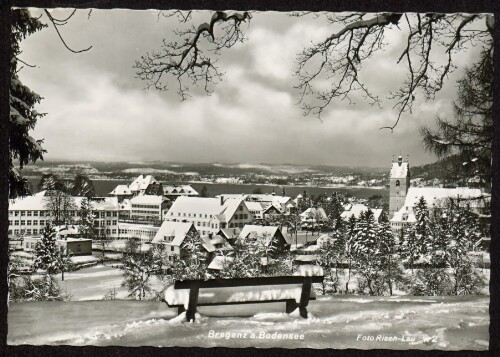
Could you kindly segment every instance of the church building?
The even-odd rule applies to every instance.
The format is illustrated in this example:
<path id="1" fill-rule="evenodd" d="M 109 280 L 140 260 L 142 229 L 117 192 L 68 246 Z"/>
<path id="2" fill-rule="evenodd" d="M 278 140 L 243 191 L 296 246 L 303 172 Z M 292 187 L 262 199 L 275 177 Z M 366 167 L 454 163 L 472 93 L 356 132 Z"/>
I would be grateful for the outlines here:
<path id="1" fill-rule="evenodd" d="M 401 155 L 397 158 L 397 163 L 393 160 L 391 169 L 390 174 L 390 189 L 389 212 L 389 217 L 393 217 L 395 213 L 403 207 L 406 197 L 408 191 L 410 186 L 410 169 L 408 159 L 404 163 Z"/>

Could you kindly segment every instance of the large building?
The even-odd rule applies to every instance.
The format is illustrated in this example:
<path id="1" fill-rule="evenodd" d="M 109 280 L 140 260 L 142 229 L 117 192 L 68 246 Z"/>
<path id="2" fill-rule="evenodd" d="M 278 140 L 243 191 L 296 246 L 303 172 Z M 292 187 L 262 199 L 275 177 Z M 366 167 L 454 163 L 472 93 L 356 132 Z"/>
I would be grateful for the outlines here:
<path id="1" fill-rule="evenodd" d="M 175 200 L 164 219 L 168 221 L 181 222 L 191 222 L 202 236 L 216 234 L 220 229 L 229 228 L 242 228 L 253 221 L 253 216 L 248 209 L 244 200 L 238 199 L 211 198 L 191 197 L 181 196 Z"/>
<path id="2" fill-rule="evenodd" d="M 46 225 L 53 222 L 54 218 L 54 214 L 53 209 L 50 209 L 51 191 L 43 191 L 36 194 L 20 198 L 9 200 L 9 226 L 8 233 L 10 237 L 20 236 L 41 235 Z M 105 235 L 109 237 L 118 237 L 118 217 L 119 207 L 117 198 L 111 197 L 90 198 L 90 201 L 94 215 L 94 226 L 96 230 L 96 236 Z M 69 219 L 68 224 L 75 224 L 78 222 L 81 203 L 84 197 L 69 197 L 69 204 L 64 213 Z"/>
<path id="3" fill-rule="evenodd" d="M 466 204 L 474 210 L 484 207 L 490 196 L 477 188 L 468 188 L 464 187 L 454 188 L 430 187 L 410 187 L 410 178 L 411 178 L 408 160 L 405 163 L 400 155 L 398 161 L 392 163 L 390 174 L 390 192 L 389 215 L 392 229 L 394 233 L 399 235 L 403 229 L 412 225 L 416 220 L 414 208 L 423 196 L 429 209 L 442 206 L 451 198 L 465 205 Z"/>
<path id="4" fill-rule="evenodd" d="M 162 221 L 170 205 L 170 200 L 167 199 L 160 195 L 139 195 L 130 199 L 130 219 L 134 220 L 145 221 Z"/>
<path id="5" fill-rule="evenodd" d="M 120 202 L 124 199 L 133 197 L 139 195 L 162 195 L 163 191 L 162 184 L 158 181 L 151 175 L 139 175 L 130 185 L 118 185 L 111 193 L 110 191 L 110 196 L 114 196 L 118 198 Z"/>

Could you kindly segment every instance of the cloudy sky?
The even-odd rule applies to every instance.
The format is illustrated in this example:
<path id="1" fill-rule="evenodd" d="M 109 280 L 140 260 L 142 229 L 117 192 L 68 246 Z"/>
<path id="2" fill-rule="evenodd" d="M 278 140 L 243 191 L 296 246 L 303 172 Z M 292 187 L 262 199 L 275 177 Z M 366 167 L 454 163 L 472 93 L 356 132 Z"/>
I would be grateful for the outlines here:
<path id="1" fill-rule="evenodd" d="M 226 73 L 211 96 L 197 93 L 182 103 L 174 90 L 164 92 L 144 89 L 146 84 L 135 77 L 134 62 L 147 52 L 160 48 L 163 38 L 174 39 L 173 30 L 179 27 L 175 19 L 158 17 L 158 11 L 93 10 L 89 18 L 86 10 L 80 10 L 61 31 L 67 43 L 76 50 L 93 45 L 89 52 L 74 54 L 64 48 L 53 28 L 47 28 L 22 42 L 22 59 L 38 68 L 24 68 L 20 74 L 21 80 L 44 98 L 37 110 L 48 114 L 37 125 L 33 136 L 45 139 L 46 160 L 146 161 L 272 163 L 315 164 L 386 167 L 393 154 L 409 154 L 414 165 L 435 161 L 435 157 L 424 151 L 418 131 L 422 125 L 432 126 L 436 116 L 451 117 L 451 106 L 455 93 L 455 82 L 461 73 L 453 74 L 442 92 L 434 101 L 426 102 L 417 98 L 412 115 L 405 115 L 393 133 L 378 128 L 393 123 L 397 115 L 390 102 L 384 102 L 382 108 L 369 106 L 361 97 L 352 105 L 345 102 L 333 102 L 324 113 L 321 121 L 312 116 L 304 116 L 297 102 L 296 79 L 293 75 L 296 54 L 307 44 L 323 38 L 334 30 L 322 19 L 290 17 L 282 13 L 254 13 L 249 27 L 242 25 L 248 40 L 222 53 L 217 64 Z M 403 44 L 403 32 L 396 29 L 387 33 L 389 46 L 363 67 L 363 79 L 381 99 L 400 85 L 406 74 L 404 65 L 395 65 Z M 459 60 L 461 65 L 470 63 L 474 56 L 466 53 Z M 211 13 L 205 12 L 198 15 L 197 21 L 209 21 Z M 52 15 L 62 18 L 70 12 L 56 9 Z"/>

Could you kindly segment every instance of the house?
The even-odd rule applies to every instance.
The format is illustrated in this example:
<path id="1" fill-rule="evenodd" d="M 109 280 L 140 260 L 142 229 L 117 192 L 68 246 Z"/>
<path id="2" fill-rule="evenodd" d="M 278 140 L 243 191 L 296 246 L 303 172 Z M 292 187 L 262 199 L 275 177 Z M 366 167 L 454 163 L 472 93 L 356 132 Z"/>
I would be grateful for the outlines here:
<path id="1" fill-rule="evenodd" d="M 353 203 L 349 203 L 344 206 L 344 212 L 342 212 L 341 217 L 344 221 L 348 221 L 353 215 L 356 219 L 359 219 L 362 213 L 366 212 L 369 210 L 371 210 L 374 216 L 374 218 L 375 222 L 379 222 L 380 217 L 382 213 L 382 209 L 374 209 L 367 206 L 363 204 L 358 203 L 352 204 Z"/>
<path id="2" fill-rule="evenodd" d="M 121 203 L 124 199 L 128 199 L 138 195 L 162 195 L 163 191 L 162 184 L 158 181 L 151 175 L 139 175 L 131 184 L 127 185 L 119 185 L 108 195 L 117 197 Z"/>
<path id="3" fill-rule="evenodd" d="M 139 240 L 143 243 L 150 243 L 156 235 L 159 229 L 159 227 L 152 224 L 141 224 L 135 223 L 119 222 L 118 227 L 119 232 L 118 236 L 115 240 L 130 240 L 132 239 Z"/>
<path id="4" fill-rule="evenodd" d="M 9 217 L 9 226 L 8 233 L 10 237 L 28 235 L 35 235 L 43 233 L 44 227 L 54 221 L 53 212 L 49 207 L 50 196 L 55 193 L 52 191 L 41 191 L 39 193 L 21 198 L 11 199 L 9 203 L 8 213 Z M 119 206 L 118 199 L 114 197 L 96 197 L 89 199 L 94 215 L 94 225 L 96 232 L 96 236 L 105 235 L 112 237 L 117 237 L 118 233 L 118 224 Z M 70 207 L 66 209 L 66 215 L 71 219 L 66 223 L 71 224 L 76 224 L 79 219 L 79 213 L 82 201 L 86 197 L 73 196 L 69 196 L 68 202 Z"/>
<path id="5" fill-rule="evenodd" d="M 280 214 L 290 214 L 291 211 L 296 208 L 296 203 L 291 197 L 285 196 L 279 196 L 274 194 L 229 194 L 219 195 L 216 197 L 223 197 L 226 199 L 236 199 L 243 200 L 246 202 L 256 202 L 261 203 L 262 207 L 266 208 L 272 205 L 278 209 Z M 255 208 L 258 210 L 258 206 L 251 206 Z"/>
<path id="6" fill-rule="evenodd" d="M 312 207 L 305 210 L 305 211 L 300 214 L 300 218 L 303 225 L 305 225 L 314 226 L 319 224 L 328 222 L 328 218 L 325 211 L 322 207 L 316 208 Z"/>
<path id="7" fill-rule="evenodd" d="M 279 227 L 275 226 L 245 225 L 243 229 L 242 229 L 238 238 L 238 242 L 243 242 L 248 239 L 263 239 L 266 245 L 274 244 L 278 251 L 283 251 L 290 247 L 292 241 L 289 237 L 284 235 Z"/>
<path id="8" fill-rule="evenodd" d="M 209 261 L 213 259 L 216 248 L 209 237 L 201 237 L 192 222 L 182 222 L 164 221 L 161 226 L 156 235 L 152 241 L 152 245 L 161 245 L 163 246 L 169 260 L 173 260 L 175 256 L 182 258 L 185 240 L 189 235 L 193 235 L 195 239 L 199 240 L 202 246 L 208 254 L 207 259 Z"/>
<path id="9" fill-rule="evenodd" d="M 80 238 L 66 238 L 62 239 L 57 239 L 56 242 L 57 245 L 64 248 L 67 252 L 73 256 L 92 255 L 92 239 Z M 41 237 L 40 236 L 36 237 L 25 237 L 23 241 L 23 250 L 26 252 L 33 253 L 35 250 L 36 244 L 41 241 Z"/>
<path id="10" fill-rule="evenodd" d="M 263 204 L 259 202 L 253 201 L 245 201 L 245 203 L 248 209 L 252 214 L 254 218 L 254 220 L 262 220 L 264 217 L 264 213 L 265 209 Z"/>
<path id="11" fill-rule="evenodd" d="M 163 195 L 169 199 L 173 201 L 178 197 L 181 196 L 188 196 L 195 197 L 199 195 L 197 191 L 190 185 L 167 185 L 163 186 Z"/>
<path id="12" fill-rule="evenodd" d="M 162 221 L 166 212 L 171 205 L 171 201 L 167 199 L 161 195 L 138 195 L 130 199 L 130 219 L 134 220 L 143 221 Z"/>
<path id="13" fill-rule="evenodd" d="M 392 230 L 396 234 L 400 234 L 403 229 L 410 226 L 416 222 L 414 208 L 422 196 L 425 200 L 428 208 L 431 210 L 435 207 L 443 207 L 447 200 L 454 199 L 460 205 L 465 207 L 466 205 L 470 207 L 472 211 L 477 213 L 486 206 L 491 197 L 489 194 L 483 193 L 479 188 L 465 188 L 461 187 L 457 188 L 425 187 L 410 187 L 405 198 L 403 205 L 393 216 L 390 220 Z"/>
<path id="14" fill-rule="evenodd" d="M 224 267 L 234 261 L 234 257 L 228 256 L 216 256 L 211 262 L 208 266 L 207 269 L 213 271 L 220 271 L 224 269 Z"/>
<path id="15" fill-rule="evenodd" d="M 173 203 L 164 219 L 169 221 L 180 222 L 192 222 L 203 237 L 210 234 L 214 235 L 222 229 L 229 228 L 241 228 L 246 224 L 253 222 L 253 216 L 248 209 L 244 201 L 237 199 L 224 199 L 223 197 L 215 198 L 195 197 L 179 196 Z"/>
<path id="16" fill-rule="evenodd" d="M 228 228 L 220 229 L 217 233 L 217 235 L 219 235 L 223 237 L 228 243 L 233 244 L 235 240 L 240 236 L 241 230 L 242 229 L 234 227 L 232 228 Z"/>
<path id="17" fill-rule="evenodd" d="M 193 234 L 198 235 L 198 234 L 192 222 L 184 222 L 164 221 L 156 234 L 153 239 L 151 243 L 154 245 L 163 245 L 169 260 L 172 260 L 174 255 L 180 257 L 180 252 L 181 246 L 188 234 Z"/>

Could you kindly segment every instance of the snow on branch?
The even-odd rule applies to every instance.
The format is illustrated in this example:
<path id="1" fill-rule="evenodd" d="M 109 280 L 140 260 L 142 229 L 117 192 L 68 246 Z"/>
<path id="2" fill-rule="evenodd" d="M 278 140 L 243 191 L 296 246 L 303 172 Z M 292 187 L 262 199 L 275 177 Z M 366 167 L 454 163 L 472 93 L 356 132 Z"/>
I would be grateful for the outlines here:
<path id="1" fill-rule="evenodd" d="M 204 84 L 204 90 L 208 93 L 212 92 L 211 85 L 216 84 L 222 74 L 215 65 L 216 60 L 210 54 L 219 55 L 222 49 L 233 47 L 236 43 L 245 41 L 240 25 L 251 20 L 251 15 L 247 12 L 241 13 L 235 12 L 231 13 L 216 11 L 209 21 L 183 30 L 178 30 L 174 32 L 180 37 L 179 41 L 168 42 L 164 41 L 161 51 L 148 53 L 135 63 L 134 67 L 138 78 L 146 81 L 148 89 L 152 87 L 158 90 L 167 90 L 167 76 L 173 77 L 177 81 L 179 94 L 183 100 L 187 98 L 189 89 L 185 81 L 191 81 L 193 85 Z M 184 23 L 192 17 L 190 13 L 175 12 L 164 16 L 180 16 L 179 22 Z M 202 40 L 206 41 L 205 45 Z"/>
<path id="2" fill-rule="evenodd" d="M 397 117 L 393 124 L 382 128 L 393 130 L 404 113 L 411 112 L 417 92 L 422 91 L 426 99 L 433 99 L 436 93 L 441 90 L 448 75 L 455 69 L 454 56 L 457 52 L 475 46 L 492 47 L 492 37 L 489 29 L 492 23 L 491 16 L 472 14 L 418 14 L 404 15 L 406 26 L 402 26 L 403 15 L 395 13 L 369 14 L 363 13 L 346 14 L 326 14 L 326 19 L 330 24 L 340 26 L 339 30 L 334 32 L 325 39 L 306 48 L 297 57 L 298 66 L 295 74 L 298 79 L 299 100 L 305 115 L 314 114 L 319 118 L 328 105 L 336 99 L 352 101 L 352 96 L 357 90 L 371 104 L 380 104 L 380 99 L 365 86 L 359 75 L 363 63 L 384 47 L 385 30 L 396 28 L 400 31 L 406 31 L 406 45 L 396 63 L 405 61 L 408 71 L 407 78 L 395 92 L 389 94 L 388 98 L 395 103 L 393 107 L 397 112 Z M 486 26 L 478 25 L 476 20 L 486 18 Z"/>

